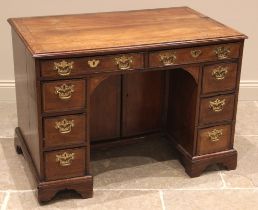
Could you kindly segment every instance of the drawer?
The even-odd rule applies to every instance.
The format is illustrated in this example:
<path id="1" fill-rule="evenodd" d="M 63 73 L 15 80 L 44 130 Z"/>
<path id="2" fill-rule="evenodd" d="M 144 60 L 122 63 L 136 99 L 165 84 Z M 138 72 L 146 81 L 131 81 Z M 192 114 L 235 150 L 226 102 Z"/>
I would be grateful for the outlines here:
<path id="1" fill-rule="evenodd" d="M 82 114 L 78 114 L 80 115 L 70 115 L 58 117 L 45 118 L 44 121 L 44 147 L 47 148 L 51 148 L 60 146 L 64 146 L 85 143 L 86 139 L 86 115 Z"/>
<path id="2" fill-rule="evenodd" d="M 46 152 L 45 155 L 45 176 L 47 181 L 52 180 L 62 179 L 81 176 L 85 175 L 86 165 L 85 157 L 86 153 L 86 149 L 84 148 L 80 148 L 78 149 L 73 149 L 61 150 L 50 152 Z"/>
<path id="3" fill-rule="evenodd" d="M 200 124 L 213 123 L 223 121 L 230 121 L 233 119 L 234 113 L 234 94 L 230 94 L 228 95 L 224 95 L 213 97 L 205 98 L 201 99 L 200 106 L 200 111 L 199 122 Z"/>
<path id="4" fill-rule="evenodd" d="M 174 49 L 162 51 L 158 51 L 150 53 L 149 58 L 149 66 L 155 68 L 155 67 L 159 67 L 175 65 L 192 63 L 208 61 L 225 60 L 225 59 L 238 58 L 239 56 L 240 48 L 240 44 L 238 43 L 234 43 L 232 44 L 216 45 L 212 45 L 203 47 L 199 47 L 179 49 Z"/>
<path id="5" fill-rule="evenodd" d="M 64 80 L 60 81 L 50 82 L 43 83 L 42 88 L 43 94 L 42 92 L 43 100 L 43 111 L 46 112 L 57 112 L 72 110 L 81 109 L 85 107 L 86 95 L 86 84 L 85 80 Z"/>
<path id="6" fill-rule="evenodd" d="M 203 70 L 202 91 L 203 94 L 211 93 L 214 92 L 231 90 L 235 90 L 236 85 L 237 71 L 237 64 L 235 63 L 224 63 L 220 64 L 205 66 Z"/>
<path id="7" fill-rule="evenodd" d="M 197 154 L 198 155 L 202 155 L 217 152 L 223 151 L 229 149 L 230 149 L 231 131 L 231 125 L 219 125 L 221 126 L 209 127 L 211 128 L 200 129 L 198 132 Z"/>
<path id="8" fill-rule="evenodd" d="M 144 68 L 144 57 L 142 53 L 132 53 L 130 54 L 121 54 L 109 56 L 104 56 L 88 57 L 68 59 L 47 60 L 41 61 L 41 75 L 44 77 L 63 77 L 79 75 L 100 72 L 106 72 L 124 70 L 140 69 Z"/>

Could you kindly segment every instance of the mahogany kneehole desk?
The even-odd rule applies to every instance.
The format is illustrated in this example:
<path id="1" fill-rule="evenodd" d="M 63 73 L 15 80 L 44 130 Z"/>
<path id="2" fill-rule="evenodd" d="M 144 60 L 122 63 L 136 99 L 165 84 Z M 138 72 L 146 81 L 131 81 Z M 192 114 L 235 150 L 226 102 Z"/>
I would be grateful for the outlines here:
<path id="1" fill-rule="evenodd" d="M 29 164 L 37 181 L 39 201 L 49 201 L 59 190 L 72 189 L 80 193 L 84 199 L 93 196 L 93 181 L 90 168 L 90 148 L 134 142 L 139 137 L 158 134 L 166 137 L 177 149 L 181 155 L 181 160 L 187 174 L 191 177 L 199 176 L 210 164 L 221 163 L 228 169 L 235 169 L 237 164 L 237 153 L 233 146 L 237 103 L 243 47 L 246 36 L 187 7 L 105 13 L 8 19 L 12 29 L 14 60 L 18 114 L 18 127 L 16 131 L 15 146 L 18 153 L 23 153 Z"/>

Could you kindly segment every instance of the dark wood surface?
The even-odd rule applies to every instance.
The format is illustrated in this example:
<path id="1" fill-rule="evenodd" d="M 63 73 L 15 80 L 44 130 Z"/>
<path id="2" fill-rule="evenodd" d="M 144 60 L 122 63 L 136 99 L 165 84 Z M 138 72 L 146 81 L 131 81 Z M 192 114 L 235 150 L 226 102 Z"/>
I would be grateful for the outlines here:
<path id="1" fill-rule="evenodd" d="M 42 91 L 43 111 L 46 112 L 56 112 L 60 110 L 65 111 L 80 109 L 84 108 L 85 107 L 86 97 L 86 82 L 83 80 L 61 80 L 63 81 L 51 82 L 43 83 L 42 87 Z M 62 85 L 66 85 L 69 87 L 73 86 L 73 92 L 71 92 L 71 97 L 67 99 L 63 99 L 58 96 L 60 95 L 56 93 L 56 87 L 62 87 Z"/>
<path id="2" fill-rule="evenodd" d="M 197 150 L 197 154 L 200 155 L 219 152 L 230 149 L 231 128 L 231 125 L 219 125 L 221 126 L 216 126 L 204 129 L 200 129 L 198 132 Z M 220 130 L 222 131 L 222 135 L 217 138 L 219 139 L 215 141 L 209 138 L 209 132 L 211 132 L 215 130 Z"/>
<path id="3" fill-rule="evenodd" d="M 37 99 L 41 96 L 37 94 L 37 90 L 35 86 L 36 81 L 35 62 L 29 54 L 26 49 L 24 45 L 20 39 L 14 31 L 12 31 L 13 49 L 15 78 L 16 96 L 18 122 L 18 126 L 24 136 L 25 142 L 29 150 L 30 155 L 34 162 L 38 175 L 40 172 L 42 167 L 40 163 L 40 142 L 38 126 L 38 118 Z"/>
<path id="4" fill-rule="evenodd" d="M 188 73 L 182 69 L 176 69 L 171 71 L 169 77 L 169 85 L 168 106 L 166 127 L 166 131 L 169 135 L 174 137 L 175 141 L 185 149 L 189 154 L 193 154 L 194 143 L 195 121 L 196 115 L 197 97 L 198 85 L 192 76 Z"/>
<path id="5" fill-rule="evenodd" d="M 81 177 L 78 177 L 53 181 L 43 182 L 40 183 L 38 187 L 38 198 L 39 202 L 44 203 L 53 199 L 56 194 L 61 191 L 65 189 L 69 190 L 73 190 L 77 192 L 81 195 L 82 198 L 91 198 L 93 195 L 93 181 L 92 176 L 85 176 Z"/>
<path id="6" fill-rule="evenodd" d="M 57 76 L 61 78 L 70 76 L 79 75 L 90 74 L 98 72 L 107 72 L 118 71 L 120 70 L 116 62 L 116 58 L 120 58 L 120 57 L 124 56 L 132 58 L 132 62 L 129 69 L 143 69 L 144 65 L 143 54 L 141 53 L 135 54 L 137 53 L 129 53 L 127 54 L 120 54 L 109 56 L 86 57 L 69 59 L 64 60 L 68 62 L 68 63 L 73 62 L 73 69 L 72 69 L 70 74 L 66 76 L 58 75 L 58 71 L 54 71 L 54 63 L 58 63 L 63 61 L 63 59 L 45 60 L 41 62 L 41 75 L 44 77 L 52 77 Z M 98 64 L 92 65 L 95 67 L 91 67 L 90 62 L 94 62 L 98 61 Z"/>
<path id="7" fill-rule="evenodd" d="M 37 170 L 34 164 L 34 160 L 31 157 L 29 148 L 26 145 L 24 137 L 23 137 L 20 129 L 16 127 L 15 131 L 15 135 L 14 144 L 17 154 L 23 154 L 26 159 L 29 166 L 34 176 L 37 185 L 38 191 L 38 199 L 40 203 L 45 202 L 50 200 L 53 199 L 56 194 L 57 193 L 65 189 L 69 189 L 77 191 L 82 197 L 83 198 L 89 198 L 93 196 L 93 183 L 92 176 L 88 175 L 84 176 L 58 180 L 52 181 L 44 181 L 40 180 L 40 174 L 38 174 Z"/>
<path id="8" fill-rule="evenodd" d="M 78 115 L 68 115 L 56 117 L 46 118 L 44 120 L 44 147 L 47 148 L 52 148 L 69 145 L 70 146 L 78 144 L 85 143 L 86 139 L 86 135 L 87 131 L 86 126 L 86 117 L 83 113 Z M 56 123 L 60 123 L 64 121 L 65 120 L 69 121 L 68 122 L 68 123 L 64 123 L 62 127 L 57 127 Z M 63 131 L 59 130 L 63 128 Z M 71 125 L 70 123 L 69 125 L 69 122 L 73 124 Z"/>
<path id="9" fill-rule="evenodd" d="M 24 41 L 34 56 L 42 54 L 58 54 L 66 52 L 70 54 L 74 52 L 100 51 L 100 49 L 105 49 L 133 47 L 139 46 L 143 47 L 147 45 L 165 44 L 170 43 L 195 42 L 208 40 L 239 39 L 245 38 L 244 35 L 222 24 L 187 7 L 179 7 L 177 8 L 170 8 L 147 10 L 88 14 L 25 18 L 15 18 L 9 19 L 9 22 Z"/>
<path id="10" fill-rule="evenodd" d="M 49 201 L 59 190 L 74 189 L 84 197 L 92 197 L 93 187 L 90 163 L 90 154 L 91 148 L 107 147 L 141 141 L 150 135 L 165 136 L 177 148 L 186 171 L 192 177 L 198 176 L 211 164 L 222 164 L 229 169 L 235 169 L 237 162 L 237 153 L 234 149 L 234 132 L 244 40 L 246 36 L 187 7 L 106 13 L 8 19 L 12 29 L 18 117 L 18 127 L 16 131 L 15 145 L 17 153 L 23 153 L 36 177 L 39 201 Z M 210 104 L 217 100 L 226 100 L 221 110 L 214 111 Z M 209 134 L 215 129 L 224 131 L 213 143 Z M 56 127 L 56 123 L 65 119 L 73 122 L 71 127 L 64 125 L 61 129 Z M 217 78 L 213 74 L 218 67 L 226 68 L 226 73 L 217 73 Z M 71 94 L 66 91 L 57 91 L 62 85 L 72 89 Z M 70 162 L 65 161 L 67 153 L 74 156 Z M 63 166 L 58 157 L 64 153 Z"/>
<path id="11" fill-rule="evenodd" d="M 185 168 L 186 173 L 191 177 L 196 177 L 200 176 L 203 171 L 209 166 L 211 165 L 218 164 L 225 167 L 228 170 L 232 170 L 236 169 L 237 165 L 237 151 L 233 149 L 218 153 L 216 153 L 205 156 L 198 156 L 195 158 L 190 158 L 186 156 L 182 155 L 180 159 Z"/>
<path id="12" fill-rule="evenodd" d="M 160 59 L 160 55 L 165 54 L 170 52 L 174 53 L 176 57 L 174 63 L 174 65 L 179 64 L 183 64 L 196 63 L 208 61 L 214 61 L 219 60 L 218 56 L 216 55 L 215 50 L 219 47 L 225 47 L 229 49 L 230 49 L 230 54 L 229 52 L 228 58 L 237 58 L 239 55 L 240 45 L 239 43 L 235 43 L 233 44 L 215 45 L 200 47 L 190 48 L 178 49 L 174 49 L 162 51 L 157 51 L 150 53 L 149 60 L 150 60 L 149 65 L 151 67 L 160 67 L 164 66 L 163 62 Z M 193 51 L 199 51 L 200 55 L 199 53 L 197 57 L 192 56 Z"/>
<path id="13" fill-rule="evenodd" d="M 86 163 L 85 156 L 86 158 L 85 148 L 80 148 L 78 149 L 72 149 L 60 150 L 52 152 L 46 152 L 45 155 L 45 173 L 46 181 L 68 178 L 83 176 L 86 174 L 85 165 L 86 167 Z M 74 154 L 74 158 L 70 161 L 69 165 L 61 165 L 60 161 L 66 161 L 65 157 L 63 160 L 57 161 L 57 155 L 62 155 L 64 154 Z"/>
<path id="14" fill-rule="evenodd" d="M 156 71 L 154 72 L 149 72 L 125 75 L 123 78 L 123 105 L 122 110 L 123 114 L 122 119 L 122 137 L 142 134 L 148 132 L 159 131 L 161 130 L 163 113 L 165 87 L 164 86 L 165 80 L 165 76 L 164 71 Z"/>
<path id="15" fill-rule="evenodd" d="M 211 97 L 201 99 L 200 106 L 200 110 L 199 123 L 202 124 L 214 123 L 224 121 L 229 121 L 233 120 L 234 112 L 234 100 L 235 96 L 234 94 L 231 94 L 227 95 L 222 95 Z M 221 111 L 217 111 L 210 107 L 211 102 L 215 102 L 217 99 L 221 101 L 225 100 L 225 103 L 222 107 L 221 105 Z M 215 105 L 215 108 L 220 108 L 218 104 L 218 106 Z"/>
<path id="16" fill-rule="evenodd" d="M 121 124 L 120 120 L 121 116 L 121 76 L 119 75 L 117 76 L 110 76 L 97 86 L 90 98 L 90 105 L 91 109 L 90 111 L 91 115 L 90 120 L 90 137 L 91 141 L 96 141 L 105 139 L 120 138 L 120 132 Z"/>
<path id="17" fill-rule="evenodd" d="M 228 90 L 234 90 L 236 86 L 237 72 L 237 63 L 222 63 L 218 64 L 205 66 L 203 72 L 202 89 L 202 93 L 204 94 Z M 223 67 L 227 72 L 224 77 L 225 78 L 214 76 L 214 71 L 222 69 L 223 71 Z"/>

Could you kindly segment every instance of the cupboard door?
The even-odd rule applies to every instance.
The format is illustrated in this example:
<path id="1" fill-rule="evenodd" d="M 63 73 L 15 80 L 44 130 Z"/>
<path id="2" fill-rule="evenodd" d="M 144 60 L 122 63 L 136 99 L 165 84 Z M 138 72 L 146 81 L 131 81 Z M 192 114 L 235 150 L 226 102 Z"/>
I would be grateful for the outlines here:
<path id="1" fill-rule="evenodd" d="M 125 75 L 123 77 L 123 99 L 122 114 L 123 114 L 122 121 L 122 137 L 129 136 L 136 135 L 145 133 L 157 131 L 161 129 L 164 100 L 165 71 L 157 71 L 155 72 L 144 72 Z"/>
<path id="2" fill-rule="evenodd" d="M 93 92 L 90 99 L 90 137 L 91 141 L 95 141 L 120 137 L 120 128 L 121 94 L 121 77 L 119 74 L 114 76 L 110 76 L 99 84 Z"/>

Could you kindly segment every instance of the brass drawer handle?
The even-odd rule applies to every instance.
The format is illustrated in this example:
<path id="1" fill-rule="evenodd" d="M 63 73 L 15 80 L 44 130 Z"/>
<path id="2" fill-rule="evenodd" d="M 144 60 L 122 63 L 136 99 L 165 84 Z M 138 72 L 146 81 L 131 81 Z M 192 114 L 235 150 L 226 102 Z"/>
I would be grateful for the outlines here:
<path id="1" fill-rule="evenodd" d="M 133 59 L 130 55 L 129 57 L 124 55 L 120 57 L 117 57 L 115 58 L 115 62 L 118 67 L 118 69 L 122 70 L 126 70 L 131 68 L 131 64 L 133 63 Z"/>
<path id="2" fill-rule="evenodd" d="M 171 51 L 172 52 L 168 52 L 160 53 L 159 58 L 160 56 L 160 62 L 162 62 L 164 66 L 166 66 L 173 65 L 175 62 L 177 57 L 175 52 Z"/>
<path id="3" fill-rule="evenodd" d="M 191 50 L 191 54 L 193 58 L 198 58 L 202 53 L 202 51 L 198 49 L 196 50 Z"/>
<path id="4" fill-rule="evenodd" d="M 211 109 L 215 112 L 220 112 L 222 111 L 225 104 L 225 99 L 221 100 L 217 98 L 215 101 L 211 101 L 209 102 L 210 106 L 209 104 L 210 109 Z"/>
<path id="5" fill-rule="evenodd" d="M 65 100 L 70 99 L 72 95 L 72 94 L 74 91 L 74 85 L 70 85 L 64 84 L 60 86 L 56 86 L 55 89 L 55 94 L 59 96 L 60 99 Z"/>
<path id="6" fill-rule="evenodd" d="M 231 52 L 230 48 L 223 46 L 219 47 L 217 47 L 214 51 L 217 56 L 219 60 L 227 59 L 229 56 Z"/>
<path id="7" fill-rule="evenodd" d="M 228 72 L 228 67 L 219 66 L 212 71 L 212 76 L 217 80 L 221 80 L 225 79 L 225 77 Z"/>
<path id="8" fill-rule="evenodd" d="M 220 138 L 223 134 L 223 129 L 215 129 L 210 132 L 208 132 L 209 139 L 213 142 L 216 142 L 220 140 Z"/>
<path id="9" fill-rule="evenodd" d="M 101 60 L 97 60 L 93 59 L 94 60 L 90 60 L 89 59 L 88 64 L 90 67 L 91 68 L 95 68 L 99 65 L 100 61 Z"/>
<path id="10" fill-rule="evenodd" d="M 62 62 L 54 62 L 54 70 L 57 71 L 60 76 L 66 76 L 70 75 L 73 68 L 73 66 L 74 62 L 72 61 L 73 62 L 68 62 L 64 60 L 60 61 Z"/>
<path id="11" fill-rule="evenodd" d="M 59 130 L 59 133 L 64 134 L 70 133 L 72 129 L 73 126 L 74 128 L 74 120 L 70 120 L 64 119 L 63 120 L 55 122 L 56 126 L 55 124 L 55 128 Z"/>
<path id="12" fill-rule="evenodd" d="M 75 157 L 75 153 L 69 153 L 65 152 L 62 154 L 56 155 L 56 162 L 59 162 L 60 166 L 64 167 L 67 166 L 71 165 L 72 161 L 72 159 L 73 161 Z"/>

